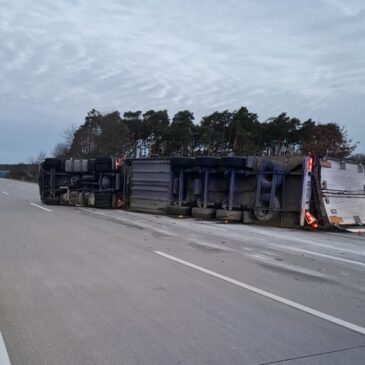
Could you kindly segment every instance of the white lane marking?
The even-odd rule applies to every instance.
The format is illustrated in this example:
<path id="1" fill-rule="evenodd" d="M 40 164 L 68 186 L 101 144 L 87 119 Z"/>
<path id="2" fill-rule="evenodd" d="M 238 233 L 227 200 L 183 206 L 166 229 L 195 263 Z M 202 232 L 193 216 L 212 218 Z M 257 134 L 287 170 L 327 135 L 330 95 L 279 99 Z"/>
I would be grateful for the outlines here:
<path id="1" fill-rule="evenodd" d="M 10 194 L 4 191 L 1 191 L 1 193 L 5 195 L 9 195 Z"/>
<path id="2" fill-rule="evenodd" d="M 0 364 L 3 365 L 11 365 L 8 354 L 6 348 L 1 332 L 0 333 Z"/>
<path id="3" fill-rule="evenodd" d="M 247 284 L 212 271 L 175 257 L 167 254 L 160 251 L 154 251 L 156 254 L 189 267 L 207 274 L 214 277 L 235 285 L 242 288 L 275 301 L 320 318 L 328 321 L 337 325 L 344 327 L 360 334 L 365 335 L 365 328 L 319 311 L 314 309 L 279 296 Z"/>
<path id="4" fill-rule="evenodd" d="M 38 205 L 34 203 L 30 203 L 31 205 L 44 210 L 50 212 L 51 212 L 53 211 L 49 209 L 42 206 Z"/>
<path id="5" fill-rule="evenodd" d="M 365 263 L 358 261 L 347 259 L 329 255 L 316 252 L 308 250 L 291 247 L 290 247 L 275 245 L 276 247 L 290 251 L 296 252 L 305 253 L 315 256 L 323 257 L 339 261 L 353 264 L 365 267 Z M 273 247 L 274 245 L 270 245 Z"/>

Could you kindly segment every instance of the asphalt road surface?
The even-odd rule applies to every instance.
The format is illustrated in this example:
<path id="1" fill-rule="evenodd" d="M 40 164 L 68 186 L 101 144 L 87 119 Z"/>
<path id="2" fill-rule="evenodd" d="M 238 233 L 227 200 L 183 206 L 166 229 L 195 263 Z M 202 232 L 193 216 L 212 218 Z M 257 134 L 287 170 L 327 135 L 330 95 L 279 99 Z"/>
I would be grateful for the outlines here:
<path id="1" fill-rule="evenodd" d="M 37 185 L 0 179 L 0 332 L 0 365 L 7 364 L 7 357 L 12 365 L 105 364 L 287 364 L 291 365 L 324 364 L 365 365 L 365 237 L 352 234 L 313 232 L 240 225 L 232 225 L 127 212 L 56 206 L 44 206 L 39 202 Z"/>

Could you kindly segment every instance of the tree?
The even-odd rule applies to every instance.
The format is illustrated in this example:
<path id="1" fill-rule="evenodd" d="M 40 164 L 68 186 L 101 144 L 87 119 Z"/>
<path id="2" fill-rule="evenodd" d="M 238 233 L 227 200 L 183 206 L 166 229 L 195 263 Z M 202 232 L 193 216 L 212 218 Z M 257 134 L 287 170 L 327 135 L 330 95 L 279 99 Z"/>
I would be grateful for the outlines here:
<path id="1" fill-rule="evenodd" d="M 112 156 L 117 157 L 121 156 L 125 154 L 124 146 L 128 143 L 129 132 L 126 124 L 120 117 L 120 113 L 116 111 L 109 113 L 102 116 L 99 123 L 100 127 L 100 133 L 97 139 L 97 150 L 100 156 Z"/>
<path id="2" fill-rule="evenodd" d="M 299 141 L 298 128 L 300 125 L 300 120 L 296 118 L 290 118 L 286 113 L 282 113 L 275 117 L 270 118 L 267 122 L 263 124 L 263 131 L 264 135 L 263 144 L 267 155 L 281 155 L 294 154 L 297 148 Z"/>
<path id="3" fill-rule="evenodd" d="M 199 156 L 208 155 L 209 153 L 209 149 L 207 141 L 207 139 L 209 135 L 209 128 L 201 125 L 199 124 L 193 124 L 191 131 L 192 131 L 192 149 L 191 154 L 194 156 Z"/>
<path id="4" fill-rule="evenodd" d="M 365 154 L 359 153 L 352 155 L 349 157 L 349 160 L 354 161 L 361 164 L 365 165 Z"/>
<path id="5" fill-rule="evenodd" d="M 92 109 L 85 118 L 85 123 L 78 128 L 74 134 L 74 138 L 70 147 L 70 156 L 77 158 L 95 158 L 99 152 L 97 148 L 97 140 L 101 133 L 101 122 L 102 116 L 99 112 L 94 109 Z"/>
<path id="6" fill-rule="evenodd" d="M 40 151 L 36 157 L 32 156 L 28 157 L 28 164 L 25 166 L 24 171 L 24 175 L 22 176 L 22 180 L 35 181 L 37 181 L 39 170 L 39 164 L 44 161 L 46 157 L 46 153 L 42 151 Z"/>
<path id="7" fill-rule="evenodd" d="M 169 125 L 169 118 L 168 114 L 166 110 L 156 111 L 150 110 L 143 114 L 143 122 L 142 135 L 147 153 L 148 156 L 160 156 L 164 154 L 166 147 L 164 142 L 165 142 L 167 136 Z"/>
<path id="8" fill-rule="evenodd" d="M 202 141 L 205 146 L 207 152 L 211 155 L 225 155 L 228 153 L 229 149 L 230 128 L 232 119 L 232 114 L 228 110 L 221 112 L 215 112 L 209 115 L 202 118 L 201 123 L 201 135 Z"/>
<path id="9" fill-rule="evenodd" d="M 318 124 L 310 119 L 302 122 L 297 118 L 289 117 L 285 112 L 262 123 L 258 120 L 257 114 L 249 112 L 246 106 L 232 112 L 226 110 L 222 112 L 216 111 L 210 115 L 204 116 L 199 124 L 194 124 L 194 114 L 188 110 L 180 111 L 175 114 L 171 124 L 166 110 L 149 110 L 144 113 L 140 111 L 129 111 L 124 113 L 122 119 L 119 112 L 115 111 L 103 115 L 94 109 L 88 113 L 83 124 L 78 128 L 72 127 L 65 130 L 63 136 L 64 140 L 55 147 L 53 155 L 60 158 L 93 158 L 104 155 L 130 157 L 164 156 L 175 155 L 185 156 L 208 155 L 222 156 L 234 154 L 239 155 L 287 155 L 312 153 L 340 158 L 347 158 L 357 146 L 347 136 L 347 131 L 336 123 Z"/>
<path id="10" fill-rule="evenodd" d="M 62 133 L 63 141 L 57 144 L 54 149 L 52 155 L 56 158 L 60 158 L 64 159 L 70 157 L 70 150 L 74 139 L 74 135 L 77 130 L 78 129 L 74 126 L 76 125 L 71 125 L 71 126 L 65 129 Z"/>
<path id="11" fill-rule="evenodd" d="M 171 155 L 189 156 L 192 154 L 193 146 L 193 141 L 192 136 L 194 124 L 193 123 L 194 118 L 193 113 L 187 110 L 183 111 L 176 113 L 172 120 L 167 136 L 167 153 Z"/>
<path id="12" fill-rule="evenodd" d="M 64 142 L 60 142 L 55 146 L 52 155 L 56 158 L 65 159 L 70 156 L 69 155 L 70 151 L 70 147 Z"/>
<path id="13" fill-rule="evenodd" d="M 40 151 L 36 157 L 34 156 L 30 156 L 28 157 L 27 162 L 30 164 L 35 164 L 37 165 L 41 163 L 46 157 L 46 153 L 44 151 Z"/>
<path id="14" fill-rule="evenodd" d="M 300 152 L 305 154 L 309 149 L 310 142 L 311 144 L 313 131 L 316 125 L 316 123 L 311 119 L 305 120 L 307 121 L 302 122 L 298 130 L 298 138 L 299 148 Z"/>
<path id="15" fill-rule="evenodd" d="M 125 147 L 125 152 L 126 156 L 131 157 L 138 157 L 138 154 L 142 151 L 139 151 L 143 148 L 142 144 L 143 126 L 141 117 L 142 113 L 141 111 L 137 111 L 133 112 L 129 111 L 123 114 L 123 121 L 126 125 L 128 129 L 129 133 L 128 138 L 128 143 Z"/>
<path id="16" fill-rule="evenodd" d="M 310 152 L 324 157 L 324 155 L 341 159 L 349 156 L 355 149 L 358 143 L 352 144 L 352 140 L 347 139 L 347 131 L 336 123 L 329 123 L 325 124 L 319 124 L 314 126 L 301 147 L 301 151 L 306 154 Z"/>
<path id="17" fill-rule="evenodd" d="M 256 154 L 260 151 L 261 147 L 260 143 L 261 141 L 261 130 L 262 132 L 261 124 L 259 123 L 257 114 L 250 113 L 246 107 L 242 107 L 237 111 L 233 112 L 231 119 L 230 134 L 229 142 L 230 144 L 230 150 L 236 155 L 249 155 Z"/>

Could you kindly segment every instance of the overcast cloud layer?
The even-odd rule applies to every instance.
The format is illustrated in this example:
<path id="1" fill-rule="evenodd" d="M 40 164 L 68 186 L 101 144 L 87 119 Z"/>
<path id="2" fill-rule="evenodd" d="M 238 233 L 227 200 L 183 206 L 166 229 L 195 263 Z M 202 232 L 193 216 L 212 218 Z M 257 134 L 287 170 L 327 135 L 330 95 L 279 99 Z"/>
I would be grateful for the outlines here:
<path id="1" fill-rule="evenodd" d="M 106 1 L 86 0 L 50 1 L 2 0 L 0 18 L 0 162 L 14 162 L 23 161 L 42 150 L 49 153 L 61 138 L 61 131 L 73 124 L 79 125 L 88 111 L 93 108 L 102 112 L 157 109 L 168 109 L 171 117 L 177 110 L 190 109 L 197 118 L 216 110 L 233 109 L 245 105 L 263 120 L 284 111 L 302 119 L 310 117 L 321 122 L 337 122 L 345 126 L 354 140 L 362 142 L 357 152 L 365 152 L 365 5 L 364 1 L 328 0 L 260 0 L 212 0 L 208 1 L 180 0 Z"/>

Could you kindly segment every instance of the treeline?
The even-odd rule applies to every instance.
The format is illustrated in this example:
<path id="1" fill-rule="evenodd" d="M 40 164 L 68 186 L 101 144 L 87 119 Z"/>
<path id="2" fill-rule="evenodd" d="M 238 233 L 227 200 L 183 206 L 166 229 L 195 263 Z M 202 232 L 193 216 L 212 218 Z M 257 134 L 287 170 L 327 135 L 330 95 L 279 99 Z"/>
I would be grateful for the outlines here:
<path id="1" fill-rule="evenodd" d="M 22 181 L 37 182 L 38 178 L 38 173 L 39 167 L 37 163 L 20 163 L 18 164 L 0 164 L 0 171 L 9 171 L 9 177 L 12 179 L 20 180 Z"/>
<path id="2" fill-rule="evenodd" d="M 318 123 L 310 119 L 302 121 L 297 118 L 289 117 L 286 113 L 282 113 L 263 122 L 259 121 L 257 114 L 250 112 L 245 106 L 235 111 L 229 111 L 215 112 L 202 118 L 197 124 L 195 122 L 193 113 L 187 110 L 177 112 L 170 120 L 167 110 L 150 110 L 144 113 L 140 111 L 129 111 L 121 114 L 117 111 L 103 114 L 93 109 L 87 115 L 83 124 L 76 129 L 66 131 L 65 140 L 57 145 L 54 151 L 55 157 L 64 158 L 93 158 L 97 156 L 136 157 L 193 156 L 258 155 L 268 156 L 306 154 L 310 152 L 319 155 L 324 155 L 340 158 L 345 158 L 351 155 L 357 144 L 348 139 L 346 130 L 337 123 Z"/>

